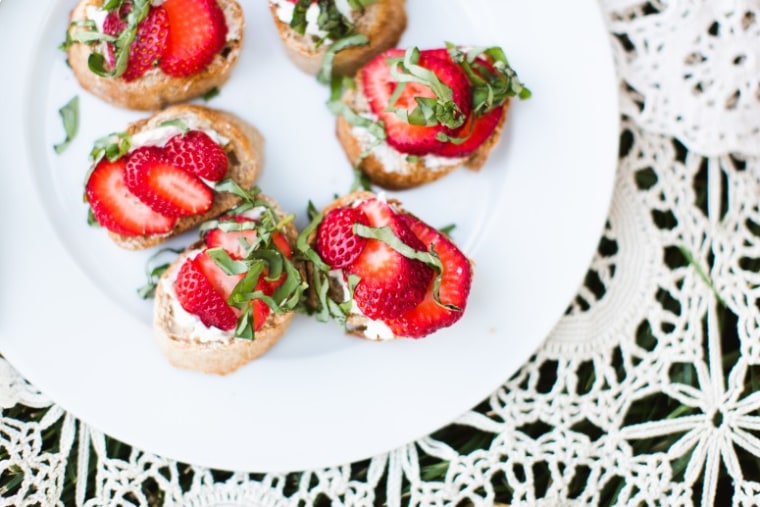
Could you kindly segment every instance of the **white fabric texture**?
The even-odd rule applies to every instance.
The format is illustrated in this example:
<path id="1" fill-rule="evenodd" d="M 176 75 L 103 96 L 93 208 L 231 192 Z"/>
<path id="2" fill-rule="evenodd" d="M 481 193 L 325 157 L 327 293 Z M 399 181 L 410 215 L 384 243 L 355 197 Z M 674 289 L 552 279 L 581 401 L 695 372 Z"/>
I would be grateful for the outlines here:
<path id="1" fill-rule="evenodd" d="M 615 192 L 606 229 L 584 286 L 546 342 L 519 372 L 479 406 L 452 423 L 481 438 L 479 448 L 464 450 L 433 435 L 368 461 L 359 475 L 357 464 L 288 475 L 223 473 L 191 466 L 132 449 L 126 459 L 109 456 L 106 436 L 78 422 L 20 377 L 5 360 L 0 359 L 0 498 L 8 505 L 60 505 L 67 466 L 76 461 L 76 505 L 293 506 L 324 502 L 336 505 L 492 505 L 506 496 L 511 505 L 595 505 L 612 501 L 619 505 L 760 505 L 760 416 L 760 385 L 749 384 L 750 372 L 760 379 L 760 107 L 760 0 L 602 0 L 620 79 L 622 145 Z M 427 464 L 439 463 L 443 480 L 429 480 L 422 472 Z M 34 409 L 23 421 L 8 414 L 18 405 Z"/>

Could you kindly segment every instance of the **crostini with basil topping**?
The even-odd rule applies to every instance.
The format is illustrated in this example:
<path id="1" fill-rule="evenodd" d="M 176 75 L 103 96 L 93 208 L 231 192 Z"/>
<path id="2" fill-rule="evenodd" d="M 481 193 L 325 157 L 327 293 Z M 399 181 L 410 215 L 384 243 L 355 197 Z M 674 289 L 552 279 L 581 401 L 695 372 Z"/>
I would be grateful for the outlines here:
<path id="1" fill-rule="evenodd" d="M 364 191 L 356 191 L 335 200 L 321 211 L 311 210 L 311 223 L 302 231 L 296 244 L 298 254 L 309 266 L 307 280 L 310 286 L 304 306 L 321 320 L 333 320 L 342 325 L 346 333 L 374 341 L 383 341 L 404 338 L 422 338 L 460 321 L 466 308 L 473 275 L 472 263 L 448 237 L 404 209 L 399 201 Z"/>
<path id="2" fill-rule="evenodd" d="M 159 110 L 167 105 L 185 101 L 221 87 L 227 80 L 238 59 L 243 42 L 244 24 L 243 11 L 236 0 L 81 0 L 71 13 L 70 22 L 63 47 L 67 51 L 69 64 L 81 86 L 105 101 L 118 106 L 138 110 Z"/>
<path id="3" fill-rule="evenodd" d="M 182 252 L 161 276 L 156 286 L 154 308 L 154 326 L 160 348 L 174 367 L 222 375 L 232 372 L 268 351 L 283 335 L 289 326 L 306 285 L 292 257 L 297 235 L 292 216 L 284 213 L 273 199 L 255 191 L 242 193 L 241 204 L 221 217 L 205 223 L 201 228 L 202 239 Z"/>
<path id="4" fill-rule="evenodd" d="M 255 183 L 263 166 L 264 139 L 256 128 L 230 113 L 196 105 L 174 105 L 146 119 L 131 123 L 124 132 L 110 134 L 97 141 L 91 153 L 91 169 L 85 182 L 85 199 L 90 208 L 90 223 L 98 224 L 107 230 L 111 239 L 121 247 L 132 250 L 149 248 L 226 212 L 241 200 L 236 188 L 250 189 Z"/>
<path id="5" fill-rule="evenodd" d="M 269 0 L 270 8 L 274 21 L 287 53 L 296 66 L 306 73 L 316 75 L 323 67 L 325 58 L 329 59 L 328 68 L 337 75 L 353 75 L 359 67 L 384 50 L 396 46 L 406 27 L 407 19 L 404 0 Z"/>
<path id="6" fill-rule="evenodd" d="M 512 97 L 527 99 L 531 93 L 521 82 L 500 48 L 470 49 L 450 45 L 446 48 L 422 50 L 417 48 L 386 50 L 359 70 L 351 82 L 333 82 L 333 96 L 329 106 L 337 115 L 337 136 L 351 164 L 365 173 L 373 183 L 389 189 L 402 189 L 414 187 L 439 179 L 460 166 L 475 170 L 480 169 L 499 140 Z"/>

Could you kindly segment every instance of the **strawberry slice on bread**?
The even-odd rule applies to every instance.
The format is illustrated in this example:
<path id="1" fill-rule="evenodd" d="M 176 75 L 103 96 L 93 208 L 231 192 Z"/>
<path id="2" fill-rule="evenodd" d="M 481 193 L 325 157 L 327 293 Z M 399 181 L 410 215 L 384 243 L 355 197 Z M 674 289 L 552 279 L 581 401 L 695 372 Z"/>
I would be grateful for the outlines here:
<path id="1" fill-rule="evenodd" d="M 109 103 L 130 109 L 147 110 L 159 110 L 169 104 L 183 102 L 224 85 L 238 60 L 242 46 L 245 21 L 242 8 L 236 0 L 166 0 L 162 2 L 87 0 L 81 0 L 72 11 L 64 47 L 67 51 L 69 64 L 82 87 Z"/>
<path id="2" fill-rule="evenodd" d="M 256 180 L 262 165 L 263 139 L 255 128 L 229 113 L 195 105 L 181 105 L 171 107 L 147 119 L 130 124 L 124 132 L 112 134 L 98 140 L 91 154 L 93 169 L 87 179 L 85 196 L 91 210 L 93 220 L 109 231 L 109 235 L 118 245 L 128 249 L 143 249 L 156 245 L 205 221 L 221 215 L 238 204 L 240 191 L 251 188 Z"/>
<path id="3" fill-rule="evenodd" d="M 398 201 L 386 199 L 369 192 L 354 192 L 336 200 L 319 213 L 314 213 L 312 223 L 304 230 L 298 243 L 301 254 L 312 261 L 310 288 L 312 295 L 309 301 L 312 311 L 325 318 L 332 318 L 343 325 L 347 333 L 373 340 L 389 340 L 399 338 L 421 338 L 456 323 L 463 315 L 470 290 L 472 269 L 469 259 L 444 235 L 404 210 Z M 347 226 L 348 220 L 354 220 L 352 228 Z"/>
<path id="4" fill-rule="evenodd" d="M 389 189 L 411 188 L 437 180 L 460 166 L 475 170 L 483 166 L 500 138 L 511 97 L 528 98 L 531 93 L 520 81 L 500 48 L 472 49 L 449 46 L 445 48 L 424 49 L 390 49 L 378 55 L 356 73 L 354 86 L 345 86 L 340 101 L 333 101 L 330 108 L 337 113 L 337 136 L 351 164 L 362 171 L 373 183 Z"/>
<path id="5" fill-rule="evenodd" d="M 298 234 L 290 217 L 282 211 L 274 200 L 255 191 L 241 191 L 241 204 L 222 217 L 204 223 L 201 229 L 201 239 L 189 247 L 169 265 L 158 281 L 155 292 L 154 321 L 160 347 L 173 366 L 209 373 L 224 374 L 232 372 L 269 350 L 285 334 L 305 286 L 294 257 L 294 245 Z"/>

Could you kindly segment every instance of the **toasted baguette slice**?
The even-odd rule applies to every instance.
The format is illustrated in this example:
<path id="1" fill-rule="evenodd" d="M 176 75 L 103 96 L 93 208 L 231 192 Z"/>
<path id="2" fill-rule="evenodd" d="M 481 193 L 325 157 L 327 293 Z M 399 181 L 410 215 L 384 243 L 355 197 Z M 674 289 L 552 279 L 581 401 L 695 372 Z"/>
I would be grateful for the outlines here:
<path id="1" fill-rule="evenodd" d="M 139 132 L 154 128 L 167 121 L 180 119 L 197 128 L 211 129 L 230 141 L 224 148 L 227 153 L 230 164 L 227 175 L 244 189 L 251 188 L 257 179 L 263 166 L 264 148 L 264 139 L 257 129 L 231 113 L 212 109 L 202 106 L 188 104 L 172 106 L 146 119 L 130 124 L 126 131 L 129 136 Z M 149 248 L 192 228 L 205 221 L 220 215 L 233 207 L 239 202 L 239 198 L 229 193 L 215 193 L 214 203 L 209 210 L 202 214 L 179 218 L 173 229 L 167 233 L 141 236 L 127 236 L 109 231 L 110 238 L 124 249 L 135 250 Z"/>
<path id="2" fill-rule="evenodd" d="M 354 47 L 338 52 L 333 63 L 333 73 L 339 75 L 351 75 L 374 56 L 389 48 L 396 46 L 406 28 L 407 22 L 405 7 L 406 0 L 378 0 L 373 4 L 369 5 L 355 21 L 355 28 L 357 33 L 365 35 L 371 41 L 367 45 Z M 322 60 L 330 44 L 317 45 L 312 36 L 299 34 L 291 28 L 289 24 L 280 20 L 277 14 L 277 5 L 270 0 L 270 9 L 276 26 L 289 57 L 297 67 L 307 74 L 316 75 L 322 66 Z"/>
<path id="3" fill-rule="evenodd" d="M 73 43 L 68 50 L 68 62 L 81 86 L 103 100 L 117 106 L 137 110 L 159 110 L 170 104 L 182 102 L 201 95 L 215 88 L 221 87 L 228 79 L 239 57 L 242 46 L 245 23 L 242 9 L 236 0 L 217 0 L 224 13 L 228 29 L 227 43 L 204 70 L 194 75 L 180 78 L 166 75 L 157 67 L 136 80 L 129 82 L 121 78 L 109 78 L 96 75 L 88 68 L 88 58 L 95 51 L 104 51 L 101 44 Z M 104 0 L 81 0 L 71 13 L 69 22 L 76 23 L 87 19 L 88 7 L 100 8 L 104 4 Z"/>
<path id="4" fill-rule="evenodd" d="M 180 255 L 169 267 L 162 276 L 156 290 L 154 305 L 154 328 L 160 349 L 174 367 L 219 375 L 226 375 L 257 358 L 266 352 L 284 335 L 294 316 L 293 312 L 282 314 L 271 312 L 261 328 L 255 332 L 255 340 L 240 339 L 228 336 L 218 340 L 208 341 L 199 337 L 192 326 L 180 322 L 175 314 L 175 302 L 167 289 L 167 284 L 176 277 L 176 273 L 187 255 Z M 294 247 L 298 232 L 293 224 L 289 223 L 283 231 L 290 244 Z M 186 254 L 202 247 L 202 241 L 187 248 Z M 275 209 L 278 214 L 282 216 L 281 210 L 271 198 L 265 198 Z"/>
<path id="5" fill-rule="evenodd" d="M 361 169 L 373 183 L 387 189 L 398 190 L 416 187 L 438 180 L 458 168 L 463 167 L 473 170 L 479 170 L 486 162 L 491 152 L 500 140 L 509 105 L 509 100 L 503 105 L 504 113 L 491 136 L 473 153 L 463 158 L 449 158 L 427 156 L 417 157 L 407 157 L 384 142 L 379 143 L 363 157 L 367 149 L 375 144 L 367 130 L 352 125 L 341 115 L 337 116 L 336 134 L 352 166 Z M 367 102 L 359 90 L 345 90 L 343 99 L 357 114 L 372 114 Z"/>

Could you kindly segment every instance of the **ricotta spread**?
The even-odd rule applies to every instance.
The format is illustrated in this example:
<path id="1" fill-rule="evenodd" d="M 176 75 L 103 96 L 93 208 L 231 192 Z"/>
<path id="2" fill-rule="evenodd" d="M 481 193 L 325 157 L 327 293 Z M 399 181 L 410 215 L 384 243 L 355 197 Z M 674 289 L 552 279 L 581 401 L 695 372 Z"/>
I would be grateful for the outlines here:
<path id="1" fill-rule="evenodd" d="M 183 336 L 192 337 L 193 341 L 201 343 L 226 343 L 233 340 L 232 334 L 215 327 L 207 327 L 197 316 L 186 311 L 178 301 L 174 286 L 179 271 L 179 267 L 185 260 L 195 258 L 203 249 L 196 249 L 181 255 L 176 264 L 177 269 L 173 269 L 166 277 L 162 277 L 159 281 L 160 290 L 167 294 L 171 307 L 171 311 L 174 321 L 174 325 Z"/>
<path id="2" fill-rule="evenodd" d="M 145 146 L 164 146 L 170 138 L 182 133 L 182 129 L 173 125 L 166 125 L 153 128 L 145 129 L 130 136 L 130 151 Z M 217 132 L 201 125 L 195 117 L 191 116 L 187 117 L 175 118 L 181 121 L 191 130 L 198 130 L 203 132 L 209 136 L 217 145 L 224 146 L 229 143 L 229 139 L 221 135 Z"/>

